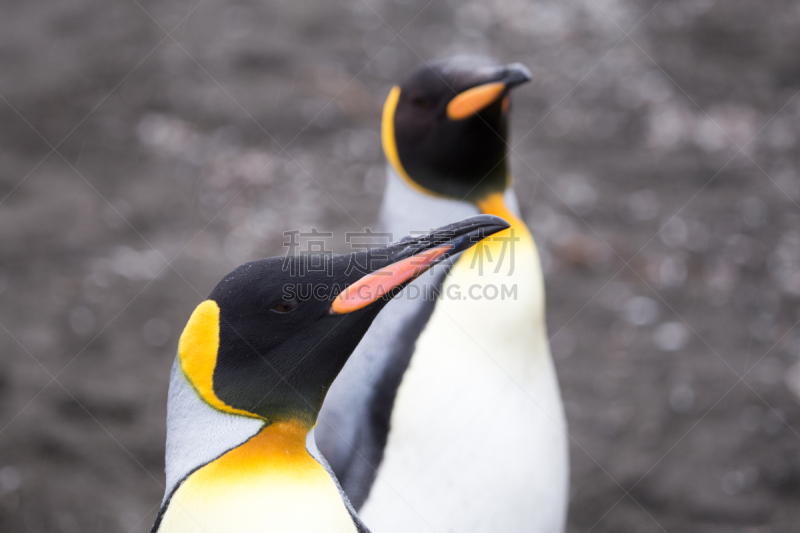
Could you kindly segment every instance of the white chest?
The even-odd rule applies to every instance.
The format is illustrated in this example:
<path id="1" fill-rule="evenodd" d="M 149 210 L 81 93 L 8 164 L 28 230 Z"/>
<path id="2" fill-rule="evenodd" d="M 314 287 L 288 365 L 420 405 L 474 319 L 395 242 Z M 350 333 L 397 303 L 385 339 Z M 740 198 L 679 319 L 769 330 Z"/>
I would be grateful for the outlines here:
<path id="1" fill-rule="evenodd" d="M 557 532 L 563 530 L 566 511 L 568 479 L 567 428 L 544 325 L 544 299 L 538 258 L 532 245 L 518 248 L 513 275 L 507 276 L 507 267 L 495 274 L 493 265 L 480 274 L 462 258 L 444 284 L 444 294 L 421 337 L 397 394 L 386 450 L 373 490 L 360 515 L 375 532 L 426 531 L 485 532 L 494 531 Z M 497 286 L 498 297 L 488 299 L 495 291 L 488 286 Z"/>

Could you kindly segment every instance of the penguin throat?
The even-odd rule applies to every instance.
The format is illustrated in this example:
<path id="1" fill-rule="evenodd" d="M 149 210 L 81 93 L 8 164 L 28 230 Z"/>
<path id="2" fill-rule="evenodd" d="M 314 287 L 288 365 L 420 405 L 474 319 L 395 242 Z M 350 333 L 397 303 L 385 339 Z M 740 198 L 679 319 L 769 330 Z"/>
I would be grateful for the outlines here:
<path id="1" fill-rule="evenodd" d="M 266 425 L 263 429 L 239 446 L 231 450 L 204 468 L 216 471 L 212 477 L 216 483 L 240 483 L 243 477 L 295 477 L 299 471 L 319 467 L 310 456 L 306 446 L 306 440 L 310 429 L 305 422 L 297 420 L 287 420 Z"/>
<path id="2" fill-rule="evenodd" d="M 301 454 L 307 456 L 306 440 L 311 428 L 306 421 L 289 419 L 284 421 L 276 422 L 266 425 L 263 430 L 237 449 L 246 455 L 271 456 L 280 455 L 280 456 Z"/>
<path id="3" fill-rule="evenodd" d="M 436 164 L 432 161 L 416 161 L 411 156 L 407 166 L 403 166 L 398 158 L 387 158 L 394 171 L 414 190 L 429 196 L 451 199 L 476 203 L 482 198 L 497 194 L 502 195 L 503 191 L 510 185 L 510 179 L 507 174 L 507 161 L 504 154 L 500 160 L 487 165 L 475 164 L 469 164 L 460 169 L 448 162 Z"/>
<path id="4" fill-rule="evenodd" d="M 279 431 L 287 431 L 294 432 L 297 428 L 301 428 L 304 432 L 301 438 L 305 439 L 306 435 L 311 431 L 316 424 L 319 411 L 311 412 L 311 409 L 296 409 L 292 414 L 263 413 L 260 415 L 266 422 L 266 427 L 274 427 Z"/>

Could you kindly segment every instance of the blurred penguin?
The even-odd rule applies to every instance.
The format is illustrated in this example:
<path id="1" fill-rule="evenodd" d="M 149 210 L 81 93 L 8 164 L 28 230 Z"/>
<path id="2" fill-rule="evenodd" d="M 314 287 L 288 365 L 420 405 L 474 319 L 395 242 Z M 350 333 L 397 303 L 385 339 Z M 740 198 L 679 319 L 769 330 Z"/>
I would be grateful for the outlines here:
<path id="1" fill-rule="evenodd" d="M 530 70 L 518 63 L 506 65 L 485 57 L 455 57 L 427 62 L 415 69 L 403 83 L 392 88 L 383 109 L 382 142 L 387 161 L 387 183 L 377 229 L 397 235 L 426 229 L 476 213 L 494 214 L 510 221 L 511 227 L 461 255 L 446 276 L 443 271 L 418 279 L 404 297 L 391 302 L 373 325 L 333 385 L 321 412 L 316 441 L 365 522 L 380 533 L 422 531 L 558 533 L 565 528 L 569 472 L 567 427 L 546 331 L 544 287 L 538 252 L 530 232 L 521 219 L 508 166 L 508 126 L 511 89 L 531 80 Z"/>

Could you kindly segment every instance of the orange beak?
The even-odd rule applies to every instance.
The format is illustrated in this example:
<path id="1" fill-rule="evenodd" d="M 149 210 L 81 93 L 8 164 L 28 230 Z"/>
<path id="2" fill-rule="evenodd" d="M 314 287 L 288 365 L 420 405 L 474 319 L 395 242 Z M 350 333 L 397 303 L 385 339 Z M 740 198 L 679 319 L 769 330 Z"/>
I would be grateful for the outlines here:
<path id="1" fill-rule="evenodd" d="M 438 262 L 441 257 L 451 250 L 454 246 L 447 244 L 425 251 L 367 275 L 349 286 L 337 296 L 332 305 L 331 314 L 345 314 L 365 307 L 388 294 L 394 289 L 405 283 L 418 277 Z"/>
<path id="2" fill-rule="evenodd" d="M 471 247 L 486 237 L 508 228 L 508 223 L 501 218 L 490 215 L 480 215 L 438 229 L 428 235 L 414 239 L 404 239 L 384 250 L 389 256 L 394 258 L 394 262 L 367 274 L 352 283 L 333 300 L 329 313 L 335 315 L 347 314 L 364 308 L 380 299 L 394 296 L 393 292 L 421 275 L 435 265 L 454 255 Z"/>

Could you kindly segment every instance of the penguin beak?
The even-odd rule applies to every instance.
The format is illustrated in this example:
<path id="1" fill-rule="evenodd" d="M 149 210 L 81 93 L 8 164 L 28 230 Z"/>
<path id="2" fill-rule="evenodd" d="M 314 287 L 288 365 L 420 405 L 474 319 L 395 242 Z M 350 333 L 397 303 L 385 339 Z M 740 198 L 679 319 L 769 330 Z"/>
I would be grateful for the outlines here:
<path id="1" fill-rule="evenodd" d="M 329 313 L 335 315 L 347 314 L 363 308 L 385 297 L 392 297 L 404 286 L 418 277 L 433 266 L 471 247 L 483 239 L 509 227 L 508 223 L 501 218 L 490 215 L 479 215 L 456 223 L 441 227 L 426 235 L 414 238 L 408 237 L 384 249 L 371 251 L 372 259 L 383 265 L 359 279 L 350 285 L 333 300 Z"/>
<path id="2" fill-rule="evenodd" d="M 455 121 L 461 120 L 471 117 L 497 100 L 502 96 L 506 96 L 509 90 L 532 79 L 532 75 L 529 69 L 520 63 L 514 63 L 500 68 L 481 83 L 456 95 L 448 104 L 446 110 L 448 118 Z M 506 101 L 504 101 L 504 109 L 506 106 Z"/>

